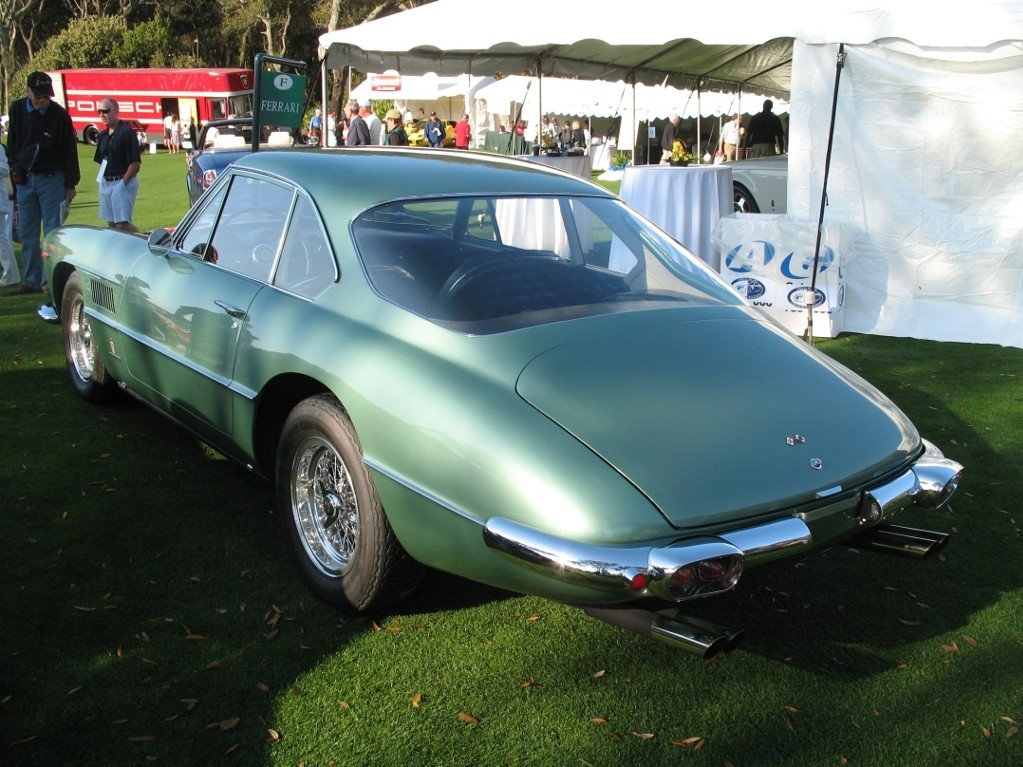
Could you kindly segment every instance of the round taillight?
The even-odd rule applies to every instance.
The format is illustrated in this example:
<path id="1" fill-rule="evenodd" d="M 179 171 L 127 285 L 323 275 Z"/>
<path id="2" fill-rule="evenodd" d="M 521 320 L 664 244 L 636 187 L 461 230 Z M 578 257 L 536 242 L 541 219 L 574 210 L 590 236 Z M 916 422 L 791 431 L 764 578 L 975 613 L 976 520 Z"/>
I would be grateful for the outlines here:
<path id="1" fill-rule="evenodd" d="M 872 493 L 868 492 L 863 495 L 859 508 L 858 521 L 861 526 L 866 526 L 875 524 L 881 520 L 883 515 L 883 509 L 879 500 Z"/>
<path id="2" fill-rule="evenodd" d="M 706 560 L 699 563 L 698 570 L 701 580 L 708 582 L 712 582 L 717 580 L 725 574 L 727 569 L 725 563 L 720 560 Z"/>
<path id="3" fill-rule="evenodd" d="M 635 591 L 642 591 L 648 585 L 649 579 L 646 573 L 640 573 L 633 576 L 630 581 L 630 588 Z"/>
<path id="4" fill-rule="evenodd" d="M 669 588 L 673 590 L 680 589 L 690 583 L 695 578 L 695 571 L 693 565 L 686 565 L 674 572 L 671 577 L 669 583 Z"/>

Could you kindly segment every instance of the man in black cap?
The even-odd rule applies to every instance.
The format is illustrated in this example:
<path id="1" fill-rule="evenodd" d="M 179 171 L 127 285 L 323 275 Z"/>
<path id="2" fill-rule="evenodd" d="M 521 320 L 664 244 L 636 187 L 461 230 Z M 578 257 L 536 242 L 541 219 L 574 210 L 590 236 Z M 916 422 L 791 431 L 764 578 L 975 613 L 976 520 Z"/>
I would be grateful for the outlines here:
<path id="1" fill-rule="evenodd" d="M 443 146 L 446 135 L 446 127 L 439 119 L 435 111 L 432 111 L 428 121 L 424 127 L 429 146 L 435 148 L 439 148 Z"/>
<path id="2" fill-rule="evenodd" d="M 75 197 L 80 174 L 77 150 L 77 135 L 70 116 L 61 105 L 51 100 L 54 95 L 51 79 L 46 73 L 37 71 L 28 75 L 27 96 L 12 103 L 9 109 L 9 134 L 7 154 L 16 188 L 19 219 L 19 233 L 22 244 L 23 280 L 16 293 L 43 293 L 45 280 L 40 253 L 40 226 L 44 235 L 61 225 L 61 207 Z"/>

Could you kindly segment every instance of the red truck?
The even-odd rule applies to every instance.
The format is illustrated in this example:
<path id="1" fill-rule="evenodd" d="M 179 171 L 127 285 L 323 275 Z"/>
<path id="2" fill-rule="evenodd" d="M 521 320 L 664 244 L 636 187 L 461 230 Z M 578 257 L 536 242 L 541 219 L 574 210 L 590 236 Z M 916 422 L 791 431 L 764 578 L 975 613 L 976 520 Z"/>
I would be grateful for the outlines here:
<path id="1" fill-rule="evenodd" d="M 67 108 L 81 140 L 89 144 L 96 144 L 101 126 L 97 112 L 98 101 L 108 97 L 115 99 L 119 105 L 121 119 L 133 123 L 139 123 L 149 142 L 162 143 L 164 135 L 164 118 L 169 114 L 176 114 L 183 125 L 188 125 L 190 118 L 194 118 L 197 130 L 210 120 L 251 114 L 254 70 L 241 68 L 165 69 L 152 68 L 136 69 L 85 68 L 50 71 L 56 99 Z"/>

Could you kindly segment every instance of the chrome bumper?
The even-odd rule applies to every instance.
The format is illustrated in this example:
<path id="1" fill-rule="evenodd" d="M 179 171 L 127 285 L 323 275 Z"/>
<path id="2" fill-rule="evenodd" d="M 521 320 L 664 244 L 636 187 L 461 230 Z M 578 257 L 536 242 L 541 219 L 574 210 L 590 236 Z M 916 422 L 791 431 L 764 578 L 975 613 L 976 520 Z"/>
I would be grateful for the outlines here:
<path id="1" fill-rule="evenodd" d="M 651 596 L 677 602 L 727 591 L 736 585 L 744 567 L 756 567 L 778 559 L 807 554 L 815 540 L 811 527 L 824 522 L 831 532 L 818 546 L 844 542 L 885 522 L 912 503 L 933 510 L 943 505 L 956 489 L 963 466 L 944 457 L 933 445 L 925 442 L 925 452 L 913 466 L 897 477 L 838 504 L 756 525 L 711 535 L 683 539 L 663 547 L 620 547 L 593 545 L 556 536 L 506 518 L 492 516 L 483 529 L 484 543 L 498 554 L 527 569 L 559 581 L 604 592 L 612 600 L 638 599 Z M 677 588 L 680 572 L 699 582 L 683 590 Z M 721 576 L 703 578 L 704 569 L 715 576 L 724 564 L 728 572 Z M 712 562 L 714 567 L 701 567 Z"/>

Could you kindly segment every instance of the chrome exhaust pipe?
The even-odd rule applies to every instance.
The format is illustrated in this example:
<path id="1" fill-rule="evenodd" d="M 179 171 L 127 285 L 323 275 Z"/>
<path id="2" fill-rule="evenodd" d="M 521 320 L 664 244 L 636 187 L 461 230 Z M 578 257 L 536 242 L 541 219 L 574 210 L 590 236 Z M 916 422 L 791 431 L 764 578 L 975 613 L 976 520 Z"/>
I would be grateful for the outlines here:
<path id="1" fill-rule="evenodd" d="M 923 559 L 944 547 L 950 536 L 949 534 L 889 524 L 882 524 L 865 531 L 847 543 L 850 547 L 896 554 L 916 559 Z"/>
<path id="2" fill-rule="evenodd" d="M 736 648 L 744 636 L 744 631 L 735 630 L 692 616 L 678 614 L 677 610 L 658 612 L 636 608 L 623 608 L 596 606 L 586 606 L 582 609 L 592 617 L 643 636 L 657 640 L 708 660 L 723 652 L 729 652 Z"/>

